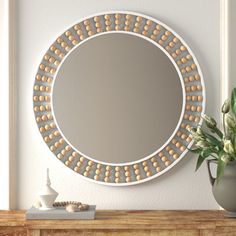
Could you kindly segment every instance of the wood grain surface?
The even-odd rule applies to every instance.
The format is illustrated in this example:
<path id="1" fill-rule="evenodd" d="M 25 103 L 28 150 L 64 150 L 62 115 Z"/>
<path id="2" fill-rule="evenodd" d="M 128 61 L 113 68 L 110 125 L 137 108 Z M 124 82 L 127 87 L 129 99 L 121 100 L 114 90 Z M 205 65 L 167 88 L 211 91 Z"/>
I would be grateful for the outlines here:
<path id="1" fill-rule="evenodd" d="M 31 235 L 32 236 L 47 236 L 51 235 L 60 236 L 64 235 L 103 236 L 111 235 L 112 236 L 122 236 L 126 235 L 131 236 L 133 235 L 138 236 L 146 235 L 151 236 L 207 236 L 219 235 L 228 236 L 236 236 L 236 219 L 225 218 L 223 211 L 97 211 L 95 220 L 25 220 L 25 211 L 0 211 L 0 235 L 19 236 Z"/>

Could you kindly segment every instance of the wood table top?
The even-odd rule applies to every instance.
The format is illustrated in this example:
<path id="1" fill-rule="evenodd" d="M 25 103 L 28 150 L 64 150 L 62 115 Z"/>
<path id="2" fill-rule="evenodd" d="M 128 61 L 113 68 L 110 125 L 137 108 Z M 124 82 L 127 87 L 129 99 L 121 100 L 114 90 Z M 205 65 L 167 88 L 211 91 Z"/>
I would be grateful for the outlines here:
<path id="1" fill-rule="evenodd" d="M 137 229 L 178 229 L 182 228 L 189 229 L 193 228 L 198 229 L 213 229 L 218 226 L 236 227 L 236 219 L 230 218 L 226 218 L 224 215 L 224 211 L 212 211 L 208 210 L 204 211 L 156 211 L 142 210 L 138 211 L 116 210 L 98 210 L 96 213 L 95 220 L 25 220 L 25 211 L 21 210 L 15 210 L 13 211 L 0 211 L 0 226 L 13 226 L 42 229 L 72 229 L 70 228 L 79 229 L 133 229 L 134 227 Z"/>

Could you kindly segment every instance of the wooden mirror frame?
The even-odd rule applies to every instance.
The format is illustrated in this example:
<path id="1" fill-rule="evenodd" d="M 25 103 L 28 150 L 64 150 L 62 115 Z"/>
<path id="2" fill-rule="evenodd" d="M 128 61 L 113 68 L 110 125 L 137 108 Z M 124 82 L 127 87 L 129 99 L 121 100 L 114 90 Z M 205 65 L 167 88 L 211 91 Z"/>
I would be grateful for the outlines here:
<path id="1" fill-rule="evenodd" d="M 40 132 L 44 140 L 50 149 L 56 156 L 60 160 L 68 167 L 87 179 L 97 183 L 116 186 L 132 185 L 145 182 L 159 176 L 167 171 L 180 161 L 184 156 L 193 142 L 189 136 L 187 129 L 188 126 L 194 127 L 201 123 L 201 115 L 205 109 L 205 89 L 203 77 L 198 63 L 194 55 L 191 50 L 179 35 L 163 23 L 148 16 L 136 13 L 123 11 L 114 11 L 87 17 L 68 29 L 61 35 L 56 40 L 50 47 L 44 56 L 39 66 L 36 76 L 33 91 L 33 107 L 37 124 Z M 115 32 L 132 34 L 141 37 L 157 46 L 169 57 L 176 69 L 182 85 L 183 101 L 181 116 L 174 132 L 164 145 L 151 155 L 139 160 L 133 162 L 117 164 L 101 162 L 80 154 L 79 150 L 73 147 L 65 137 L 58 126 L 53 112 L 52 101 L 53 86 L 58 69 L 70 52 L 87 40 L 98 35 L 108 33 L 115 33 Z"/>

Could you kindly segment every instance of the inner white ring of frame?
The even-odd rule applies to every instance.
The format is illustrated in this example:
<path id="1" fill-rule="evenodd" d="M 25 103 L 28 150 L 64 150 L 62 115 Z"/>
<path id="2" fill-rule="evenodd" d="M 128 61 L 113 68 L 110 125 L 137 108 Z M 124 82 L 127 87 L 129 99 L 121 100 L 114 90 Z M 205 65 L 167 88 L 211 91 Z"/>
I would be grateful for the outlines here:
<path id="1" fill-rule="evenodd" d="M 181 80 L 182 76 L 174 60 L 173 59 L 159 44 L 152 40 L 140 34 L 134 33 L 135 32 L 123 31 L 111 31 L 107 32 L 103 32 L 98 34 L 96 34 L 85 39 L 79 43 L 71 50 L 65 55 L 57 69 L 57 72 L 55 73 L 53 82 L 52 87 L 52 92 L 51 92 L 53 95 L 53 91 L 54 85 L 56 81 L 57 75 L 63 63 L 75 49 L 84 43 L 85 43 L 91 39 L 106 34 L 112 34 L 119 33 L 130 34 L 141 38 L 148 41 L 158 47 L 170 60 L 174 66 L 179 77 L 181 83 L 183 103 L 182 104 L 181 113 L 176 127 L 171 135 L 163 145 L 154 152 L 147 156 L 141 159 L 135 160 L 137 161 L 118 163 L 112 163 L 101 161 L 99 161 L 87 155 L 80 151 L 70 143 L 70 142 L 64 135 L 60 128 L 60 127 L 57 122 L 53 107 L 53 96 L 51 97 L 52 103 L 51 101 L 52 107 L 52 113 L 55 118 L 55 122 L 62 136 L 74 150 L 76 150 L 80 155 L 89 159 L 95 162 L 98 162 L 105 165 L 122 166 L 130 165 L 135 164 L 141 161 L 144 161 L 148 159 L 156 154 L 166 146 L 174 136 L 179 128 L 181 122 L 183 118 L 186 103 L 185 99 L 186 95 L 185 90 L 184 83 L 182 79 Z"/>
<path id="2" fill-rule="evenodd" d="M 77 45 L 73 46 L 71 50 L 67 52 L 65 56 L 56 68 L 56 73 L 50 77 L 53 77 L 50 96 L 52 100 L 53 86 L 60 66 L 73 50 L 74 50 L 84 42 L 94 37 L 96 37 L 102 34 L 117 33 L 126 33 L 138 36 L 152 43 L 163 51 L 169 58 L 176 69 L 180 79 L 182 88 L 183 100 L 181 115 L 176 127 L 170 138 L 156 151 L 150 155 L 142 159 L 136 161 L 118 164 L 109 163 L 98 161 L 85 155 L 71 145 L 61 131 L 57 124 L 54 114 L 52 102 L 48 102 L 52 108 L 52 113 L 53 121 L 56 125 L 56 130 L 58 130 L 61 136 L 72 149 L 85 158 L 87 163 L 86 166 L 94 166 L 99 164 L 104 165 L 105 171 L 109 167 L 113 168 L 113 177 L 108 182 L 101 179 L 94 179 L 91 177 L 96 176 L 94 172 L 92 176 L 86 176 L 85 178 L 98 183 L 119 186 L 141 183 L 159 176 L 167 171 L 172 167 L 184 156 L 187 151 L 186 148 L 192 146 L 192 139 L 181 143 L 183 150 L 178 152 L 178 158 L 171 161 L 169 165 L 162 167 L 160 171 L 155 172 L 148 176 L 142 176 L 138 179 L 136 174 L 132 173 L 137 179 L 133 178 L 128 181 L 124 181 L 124 178 L 121 183 L 118 178 L 114 177 L 117 172 L 120 172 L 120 167 L 125 169 L 130 168 L 130 169 L 135 168 L 131 166 L 138 164 L 140 168 L 149 166 L 150 163 L 154 163 L 152 160 L 154 156 L 163 151 L 168 147 L 172 145 L 172 142 L 180 129 L 187 129 L 182 127 L 183 121 L 186 117 L 191 117 L 186 111 L 187 105 L 195 107 L 193 97 L 202 97 L 196 104 L 201 108 L 196 117 L 200 117 L 201 114 L 204 113 L 205 107 L 205 88 L 202 74 L 198 63 L 194 55 L 190 49 L 180 36 L 179 36 L 171 29 L 163 23 L 152 18 L 141 14 L 121 11 L 116 12 L 108 12 L 87 17 L 67 30 L 70 31 L 75 25 L 82 24 L 87 20 L 92 20 L 97 16 L 105 22 L 104 16 L 109 15 L 115 18 L 117 14 L 123 17 L 129 15 L 134 19 L 140 16 L 146 23 L 149 19 L 155 26 L 160 25 L 165 30 L 169 31 L 174 38 L 177 38 L 182 46 L 186 47 L 186 51 L 191 55 L 195 67 L 196 75 L 199 75 L 200 79 L 197 83 L 193 84 L 189 82 L 190 87 L 187 86 L 188 82 L 184 81 L 184 78 L 181 67 L 183 66 L 177 64 L 176 61 L 166 49 L 163 45 L 161 45 L 155 40 L 150 38 L 150 35 L 146 36 L 132 31 L 132 29 L 128 31 L 112 29 L 109 31 L 103 31 L 91 36 L 86 36 L 85 40 L 79 41 Z M 193 114 L 191 120 L 187 121 L 185 125 L 195 126 L 201 123 L 201 120 L 192 122 L 192 120 L 195 116 Z M 201 87 L 201 92 L 197 91 L 195 96 L 195 92 L 191 90 L 192 87 L 198 85 Z M 34 106 L 40 105 L 45 103 L 35 101 L 35 96 L 39 97 L 40 91 L 36 96 L 34 92 Z M 190 103 L 185 101 L 188 97 L 192 97 L 192 101 Z M 185 91 L 190 88 L 190 95 Z M 38 73 L 43 77 L 44 72 Z M 36 121 L 37 119 L 37 112 L 35 111 Z M 174 152 L 171 146 L 169 150 Z M 189 133 L 183 133 L 185 138 L 186 135 Z M 83 176 L 83 173 L 76 171 Z M 57 44 L 57 40 L 52 46 Z M 42 127 L 39 123 L 38 128 Z M 53 151 L 55 155 L 57 152 Z M 45 138 L 44 134 L 41 135 Z M 60 37 L 65 34 L 63 33 Z"/>

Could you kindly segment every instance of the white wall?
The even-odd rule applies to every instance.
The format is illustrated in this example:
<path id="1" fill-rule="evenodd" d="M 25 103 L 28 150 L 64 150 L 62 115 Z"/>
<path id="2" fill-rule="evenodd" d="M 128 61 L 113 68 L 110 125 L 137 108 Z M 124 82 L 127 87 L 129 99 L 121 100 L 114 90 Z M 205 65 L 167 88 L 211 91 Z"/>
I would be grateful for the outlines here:
<path id="1" fill-rule="evenodd" d="M 211 115 L 217 116 L 220 95 L 219 86 L 219 58 L 219 1 L 211 0 L 184 0 L 180 1 L 172 0 L 98 0 L 18 0 L 16 8 L 16 33 L 17 37 L 16 54 L 16 79 L 18 86 L 18 126 L 16 131 L 18 140 L 16 165 L 17 169 L 16 178 L 17 184 L 16 195 L 16 208 L 28 208 L 32 204 L 43 181 L 46 167 L 50 168 L 51 172 L 52 184 L 60 194 L 59 199 L 78 200 L 97 205 L 99 209 L 214 209 L 218 208 L 211 192 L 211 188 L 205 166 L 196 173 L 194 172 L 196 160 L 195 156 L 189 154 L 174 168 L 166 174 L 150 182 L 136 186 L 126 187 L 107 187 L 85 181 L 55 158 L 44 143 L 37 129 L 34 119 L 32 105 L 32 88 L 37 67 L 43 55 L 50 45 L 64 30 L 78 21 L 82 17 L 98 12 L 112 10 L 128 10 L 143 13 L 159 19 L 174 29 L 178 34 L 182 36 L 192 49 L 200 64 L 205 78 L 207 93 L 207 112 Z"/>
<path id="2" fill-rule="evenodd" d="M 236 44 L 235 46 L 236 38 L 236 29 L 235 25 L 236 19 L 236 1 L 234 0 L 229 0 L 229 77 L 231 82 L 230 87 L 231 85 L 230 89 L 231 91 L 232 87 L 236 87 Z"/>

